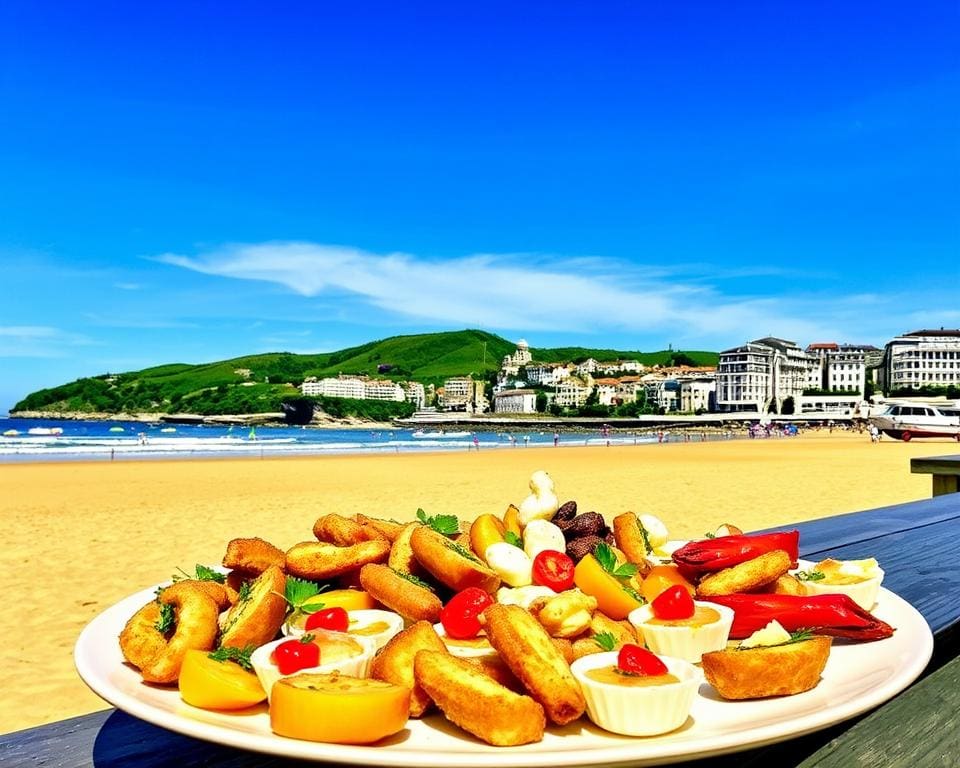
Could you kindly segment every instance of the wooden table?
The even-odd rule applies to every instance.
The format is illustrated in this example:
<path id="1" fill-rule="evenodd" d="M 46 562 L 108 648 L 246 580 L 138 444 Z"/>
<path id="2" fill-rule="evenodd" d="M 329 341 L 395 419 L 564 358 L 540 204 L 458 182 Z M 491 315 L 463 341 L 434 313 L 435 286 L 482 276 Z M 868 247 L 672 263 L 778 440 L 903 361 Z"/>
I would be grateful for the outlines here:
<path id="1" fill-rule="evenodd" d="M 960 687 L 960 662 L 956 662 L 960 629 L 960 494 L 946 494 L 931 499 L 799 524 L 802 556 L 808 559 L 877 557 L 886 571 L 884 586 L 902 596 L 922 613 L 934 632 L 936 648 L 925 678 L 873 713 L 788 742 L 721 757 L 682 763 L 690 768 L 763 768 L 864 765 L 872 768 L 960 764 L 960 737 L 955 723 Z M 0 763 L 3 767 L 52 765 L 67 767 L 91 766 L 102 768 L 225 766 L 232 768 L 308 766 L 315 764 L 260 755 L 212 744 L 172 733 L 113 709 L 0 736 Z"/>
<path id="2" fill-rule="evenodd" d="M 916 458 L 911 458 L 911 473 L 932 475 L 932 495 L 937 496 L 960 491 L 960 454 L 936 457 Z"/>

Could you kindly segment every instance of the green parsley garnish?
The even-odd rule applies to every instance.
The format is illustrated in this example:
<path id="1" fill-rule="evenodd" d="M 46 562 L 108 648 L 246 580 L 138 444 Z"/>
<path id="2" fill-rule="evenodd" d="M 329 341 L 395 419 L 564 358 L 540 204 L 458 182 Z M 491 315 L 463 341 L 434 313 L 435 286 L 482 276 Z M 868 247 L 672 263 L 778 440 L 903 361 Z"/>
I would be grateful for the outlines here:
<path id="1" fill-rule="evenodd" d="M 250 600 L 252 595 L 252 581 L 243 581 L 238 590 L 238 603 L 246 602 Z"/>
<path id="2" fill-rule="evenodd" d="M 157 631 L 161 634 L 167 634 L 174 628 L 176 621 L 175 611 L 172 604 L 166 603 L 159 603 L 160 617 L 154 626 Z"/>
<path id="3" fill-rule="evenodd" d="M 812 629 L 800 629 L 790 634 L 790 639 L 783 644 L 801 642 L 812 639 L 814 635 Z"/>
<path id="4" fill-rule="evenodd" d="M 604 542 L 598 542 L 594 550 L 593 555 L 603 570 L 618 579 L 626 579 L 632 577 L 637 571 L 637 565 L 630 563 L 625 563 L 618 566 L 616 556 L 610 546 Z"/>
<path id="5" fill-rule="evenodd" d="M 523 545 L 521 537 L 513 531 L 507 530 L 504 534 L 504 539 L 506 543 L 510 544 L 519 548 L 523 548 Z"/>
<path id="6" fill-rule="evenodd" d="M 191 574 L 181 568 L 178 569 L 182 575 L 174 574 L 171 579 L 175 582 L 188 579 L 203 581 L 213 581 L 221 584 L 225 583 L 226 575 L 202 564 L 196 564 L 195 569 L 195 573 Z"/>
<path id="7" fill-rule="evenodd" d="M 649 533 L 638 517 L 637 520 L 637 525 L 644 543 L 645 551 L 648 554 L 653 552 L 653 548 L 651 545 L 649 537 Z"/>
<path id="8" fill-rule="evenodd" d="M 454 515 L 442 515 L 428 516 L 422 508 L 418 508 L 416 515 L 419 521 L 441 534 L 448 535 L 459 533 L 460 529 L 458 518 Z"/>
<path id="9" fill-rule="evenodd" d="M 446 546 L 459 554 L 463 557 L 475 563 L 482 565 L 481 561 L 470 551 L 463 546 L 453 541 L 446 541 Z"/>
<path id="10" fill-rule="evenodd" d="M 592 639 L 603 651 L 613 651 L 616 647 L 616 639 L 612 633 L 608 632 L 602 632 L 594 635 Z"/>
<path id="11" fill-rule="evenodd" d="M 221 647 L 209 653 L 208 657 L 221 663 L 231 661 L 248 671 L 252 671 L 251 655 L 257 646 L 250 644 L 241 649 L 229 646 Z"/>
<path id="12" fill-rule="evenodd" d="M 284 597 L 288 604 L 288 611 L 289 615 L 300 614 L 310 615 L 320 610 L 325 606 L 322 602 L 308 602 L 328 587 L 321 586 L 314 582 L 289 576 L 286 580 Z"/>
<path id="13" fill-rule="evenodd" d="M 798 571 L 796 575 L 799 581 L 819 581 L 824 579 L 825 575 L 823 572 L 815 570 L 811 570 L 807 571 Z"/>
<path id="14" fill-rule="evenodd" d="M 393 568 L 391 569 L 394 573 L 404 579 L 414 584 L 432 592 L 436 590 L 431 585 L 411 573 L 404 572 Z"/>
<path id="15" fill-rule="evenodd" d="M 716 535 L 715 534 L 710 532 L 706 532 L 704 535 L 705 540 L 706 539 L 715 539 Z"/>

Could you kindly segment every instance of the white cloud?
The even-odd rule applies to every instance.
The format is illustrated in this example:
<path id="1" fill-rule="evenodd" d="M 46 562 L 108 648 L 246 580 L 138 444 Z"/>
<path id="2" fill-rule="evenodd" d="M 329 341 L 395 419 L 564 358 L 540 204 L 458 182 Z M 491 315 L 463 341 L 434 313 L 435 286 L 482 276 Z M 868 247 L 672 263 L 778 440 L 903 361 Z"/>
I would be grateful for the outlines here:
<path id="1" fill-rule="evenodd" d="M 93 343 L 90 339 L 84 336 L 48 326 L 0 326 L 0 358 L 12 357 L 31 358 L 52 358 L 68 356 L 74 346 L 89 345 Z"/>
<path id="2" fill-rule="evenodd" d="M 233 244 L 194 256 L 163 254 L 158 261 L 208 275 L 276 284 L 304 297 L 347 293 L 396 318 L 419 323 L 523 332 L 545 331 L 592 334 L 614 332 L 657 336 L 704 348 L 731 346 L 764 335 L 776 335 L 803 344 L 826 339 L 872 343 L 897 332 L 898 317 L 905 320 L 920 302 L 895 302 L 894 297 L 847 293 L 836 283 L 834 295 L 802 293 L 797 272 L 773 268 L 721 270 L 707 265 L 645 265 L 600 258 L 557 259 L 535 254 L 475 255 L 439 261 L 404 253 L 377 254 L 350 247 L 300 242 L 271 242 L 259 244 Z M 732 295 L 717 288 L 727 279 L 741 276 L 747 284 L 751 275 L 778 276 L 784 282 L 781 298 Z M 882 327 L 874 318 L 883 316 Z"/>

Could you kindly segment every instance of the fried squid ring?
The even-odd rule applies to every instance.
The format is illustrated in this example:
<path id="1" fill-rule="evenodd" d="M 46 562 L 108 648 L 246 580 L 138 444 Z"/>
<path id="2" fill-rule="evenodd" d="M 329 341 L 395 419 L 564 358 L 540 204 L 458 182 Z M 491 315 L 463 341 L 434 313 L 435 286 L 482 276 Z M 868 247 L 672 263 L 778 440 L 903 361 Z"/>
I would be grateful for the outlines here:
<path id="1" fill-rule="evenodd" d="M 228 542 L 227 549 L 222 562 L 225 567 L 245 572 L 254 575 L 259 575 L 272 565 L 284 568 L 285 558 L 285 553 L 274 545 L 262 539 L 255 537 L 253 538 L 237 538 Z"/>
<path id="2" fill-rule="evenodd" d="M 371 526 L 366 526 L 337 514 L 331 513 L 323 516 L 316 520 L 313 527 L 313 532 L 318 541 L 327 542 L 343 547 L 350 546 L 365 541 L 387 539 L 379 530 Z"/>
<path id="3" fill-rule="evenodd" d="M 216 602 L 206 591 L 189 582 L 179 582 L 163 590 L 156 601 L 139 610 L 128 622 L 120 636 L 120 646 L 125 659 L 139 668 L 145 682 L 169 684 L 177 681 L 186 652 L 191 649 L 210 650 L 214 647 L 218 631 L 219 610 Z M 174 612 L 174 632 L 169 638 L 157 628 L 163 605 L 170 605 Z"/>

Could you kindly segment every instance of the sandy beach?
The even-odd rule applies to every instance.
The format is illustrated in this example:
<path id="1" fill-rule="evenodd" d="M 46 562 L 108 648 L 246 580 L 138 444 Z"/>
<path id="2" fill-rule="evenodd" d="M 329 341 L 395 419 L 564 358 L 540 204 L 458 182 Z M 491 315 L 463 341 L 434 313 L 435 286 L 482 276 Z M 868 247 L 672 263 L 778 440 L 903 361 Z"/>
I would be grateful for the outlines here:
<path id="1" fill-rule="evenodd" d="M 10 693 L 0 705 L 0 732 L 12 731 L 106 708 L 106 704 L 88 690 L 73 669 L 72 649 L 79 632 L 91 618 L 125 596 L 167 579 L 179 568 L 192 569 L 195 563 L 219 563 L 229 538 L 258 535 L 283 548 L 312 538 L 311 527 L 318 515 L 333 512 L 411 519 L 418 507 L 470 519 L 483 512 L 502 513 L 508 504 L 522 501 L 531 472 L 544 468 L 553 476 L 561 500 L 575 499 L 582 511 L 596 510 L 610 517 L 625 510 L 652 512 L 667 522 L 672 538 L 695 538 L 727 521 L 751 530 L 929 497 L 930 478 L 909 473 L 909 458 L 956 453 L 953 441 L 872 444 L 866 434 L 812 432 L 793 438 L 602 448 L 522 448 L 439 454 L 139 462 L 13 464 L 0 466 L 0 508 L 6 528 L 0 563 L 8 581 L 6 606 L 0 617 L 0 685 Z"/>

